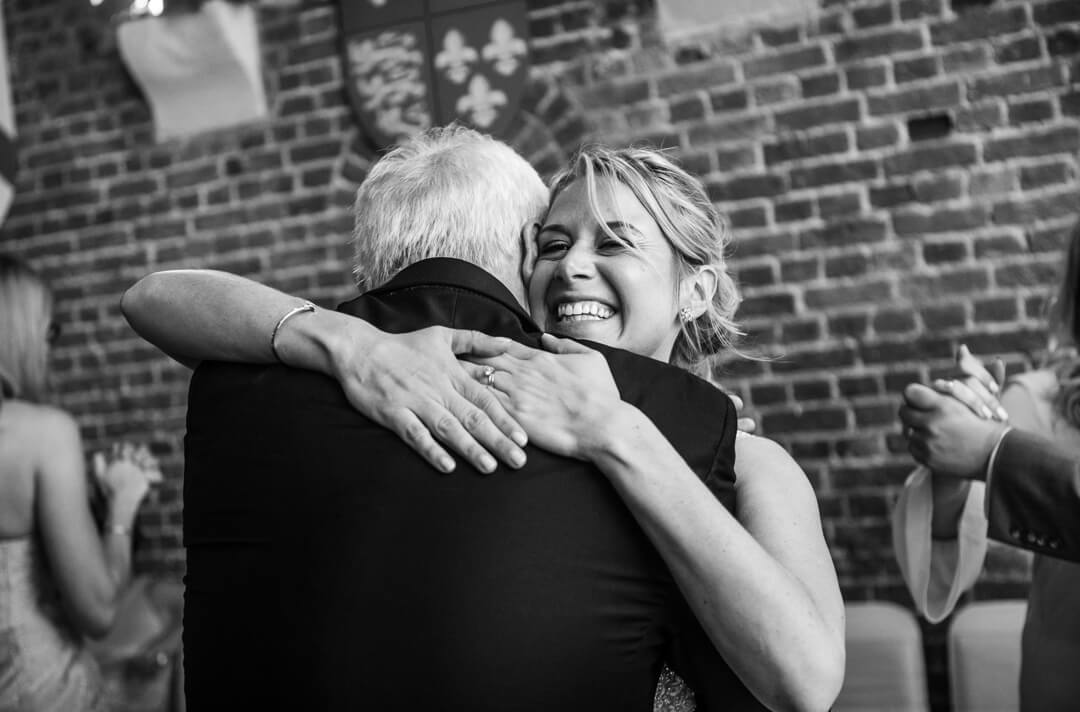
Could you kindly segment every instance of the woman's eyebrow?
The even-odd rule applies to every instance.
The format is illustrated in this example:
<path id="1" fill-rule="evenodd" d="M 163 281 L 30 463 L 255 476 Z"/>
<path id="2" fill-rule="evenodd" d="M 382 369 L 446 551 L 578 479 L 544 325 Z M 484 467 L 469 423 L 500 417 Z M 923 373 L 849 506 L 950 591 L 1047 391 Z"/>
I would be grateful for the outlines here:
<path id="1" fill-rule="evenodd" d="M 570 238 L 571 233 L 568 228 L 560 224 L 547 224 L 542 226 L 541 227 L 539 233 L 550 232 L 554 232 L 559 233 Z"/>
<path id="2" fill-rule="evenodd" d="M 605 223 L 606 227 L 613 232 L 620 229 L 631 232 L 640 237 L 644 237 L 642 232 L 632 224 L 624 221 L 610 221 Z"/>

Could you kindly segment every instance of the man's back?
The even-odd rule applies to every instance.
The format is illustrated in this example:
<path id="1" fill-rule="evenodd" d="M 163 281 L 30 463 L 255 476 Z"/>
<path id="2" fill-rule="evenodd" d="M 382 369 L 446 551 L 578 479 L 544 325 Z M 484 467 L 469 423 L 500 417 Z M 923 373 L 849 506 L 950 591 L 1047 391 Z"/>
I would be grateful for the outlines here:
<path id="1" fill-rule="evenodd" d="M 286 368 L 206 364 L 192 379 L 185 488 L 185 541 L 188 547 L 188 597 L 185 626 L 189 695 L 194 710 L 224 704 L 220 689 L 234 702 L 292 703 L 322 709 L 649 709 L 664 646 L 673 634 L 680 595 L 663 563 L 606 479 L 592 467 L 529 448 L 527 467 L 483 477 L 465 466 L 450 476 L 438 474 L 390 433 L 354 412 L 331 380 Z M 349 309 L 387 330 L 398 331 L 439 324 L 484 330 L 535 344 L 535 327 L 462 263 L 438 260 L 352 303 Z M 720 491 L 730 490 L 733 426 L 728 400 L 687 376 L 646 360 L 615 352 L 609 356 L 622 393 L 657 421 L 699 474 Z M 648 391 L 634 383 L 647 377 Z"/>

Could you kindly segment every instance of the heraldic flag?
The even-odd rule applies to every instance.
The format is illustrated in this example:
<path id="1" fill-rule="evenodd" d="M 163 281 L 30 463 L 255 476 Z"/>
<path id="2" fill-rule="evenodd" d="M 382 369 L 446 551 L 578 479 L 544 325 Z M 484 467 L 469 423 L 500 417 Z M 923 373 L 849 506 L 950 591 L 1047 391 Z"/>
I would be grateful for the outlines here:
<path id="1" fill-rule="evenodd" d="M 14 110 L 8 72 L 8 55 L 5 38 L 5 27 L 3 15 L 3 0 L 0 0 L 0 223 L 6 215 L 13 196 L 16 164 Z"/>

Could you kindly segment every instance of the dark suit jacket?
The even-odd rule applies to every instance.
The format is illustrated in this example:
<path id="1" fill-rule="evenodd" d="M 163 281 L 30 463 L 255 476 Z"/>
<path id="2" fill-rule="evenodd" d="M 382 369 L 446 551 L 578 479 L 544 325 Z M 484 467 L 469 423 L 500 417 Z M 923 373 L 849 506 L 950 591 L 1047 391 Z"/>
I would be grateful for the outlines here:
<path id="1" fill-rule="evenodd" d="M 276 366 L 205 363 L 192 377 L 185 448 L 184 533 L 187 550 L 185 649 L 187 695 L 191 710 L 285 708 L 320 710 L 649 710 L 659 665 L 669 657 L 707 699 L 745 695 L 694 621 L 662 560 L 604 476 L 592 466 L 529 447 L 526 467 L 483 477 L 463 463 L 453 475 L 440 475 L 391 433 L 354 411 L 335 382 L 318 374 Z M 388 331 L 399 332 L 434 325 L 474 329 L 536 345 L 540 332 L 504 287 L 487 273 L 458 260 L 436 259 L 414 264 L 389 283 L 340 307 Z M 603 346 L 621 395 L 651 417 L 717 497 L 732 506 L 735 415 L 730 401 L 712 386 L 674 367 Z"/>
<path id="2" fill-rule="evenodd" d="M 1048 556 L 1080 562 L 1080 466 L 1073 454 L 1049 439 L 1013 428 L 1003 439 L 990 475 L 988 491 L 988 534 L 992 538 Z"/>

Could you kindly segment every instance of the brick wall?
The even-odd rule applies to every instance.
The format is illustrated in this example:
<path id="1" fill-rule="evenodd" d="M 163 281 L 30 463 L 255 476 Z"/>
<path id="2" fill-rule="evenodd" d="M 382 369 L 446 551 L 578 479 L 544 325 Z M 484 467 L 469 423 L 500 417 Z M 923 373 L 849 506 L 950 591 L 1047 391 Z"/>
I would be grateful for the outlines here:
<path id="1" fill-rule="evenodd" d="M 742 310 L 755 346 L 776 360 L 725 364 L 723 381 L 742 394 L 764 430 L 795 454 L 815 485 L 846 597 L 908 601 L 891 554 L 887 514 L 910 464 L 894 418 L 902 386 L 940 373 L 961 341 L 983 354 L 1001 354 L 1014 372 L 1036 363 L 1045 340 L 1042 312 L 1069 223 L 1079 211 L 1076 149 L 1080 148 L 1080 4 L 1072 0 L 825 0 L 817 21 L 796 26 L 742 27 L 664 45 L 657 29 L 652 1 L 531 0 L 533 77 L 510 140 L 544 172 L 551 172 L 585 138 L 664 145 L 704 178 L 714 199 L 729 213 L 738 243 L 733 260 L 746 298 Z M 49 0 L 8 0 L 5 7 L 20 149 L 17 199 L 0 232 L 0 244 L 33 260 L 53 282 L 64 330 L 54 361 L 59 402 L 78 416 L 89 449 L 121 437 L 151 441 L 169 476 L 139 520 L 141 568 L 181 572 L 179 500 L 186 372 L 137 339 L 118 314 L 121 290 L 149 271 L 188 265 L 239 272 L 329 304 L 350 291 L 347 245 L 350 198 L 369 165 L 343 91 L 334 3 L 311 1 L 296 9 L 260 9 L 264 70 L 272 117 L 266 123 L 155 145 L 147 108 L 88 4 Z M 994 551 L 975 598 L 1024 594 L 1028 566 L 1024 556 L 1003 549 Z M 927 628 L 936 707 L 943 705 L 941 626 Z"/>

